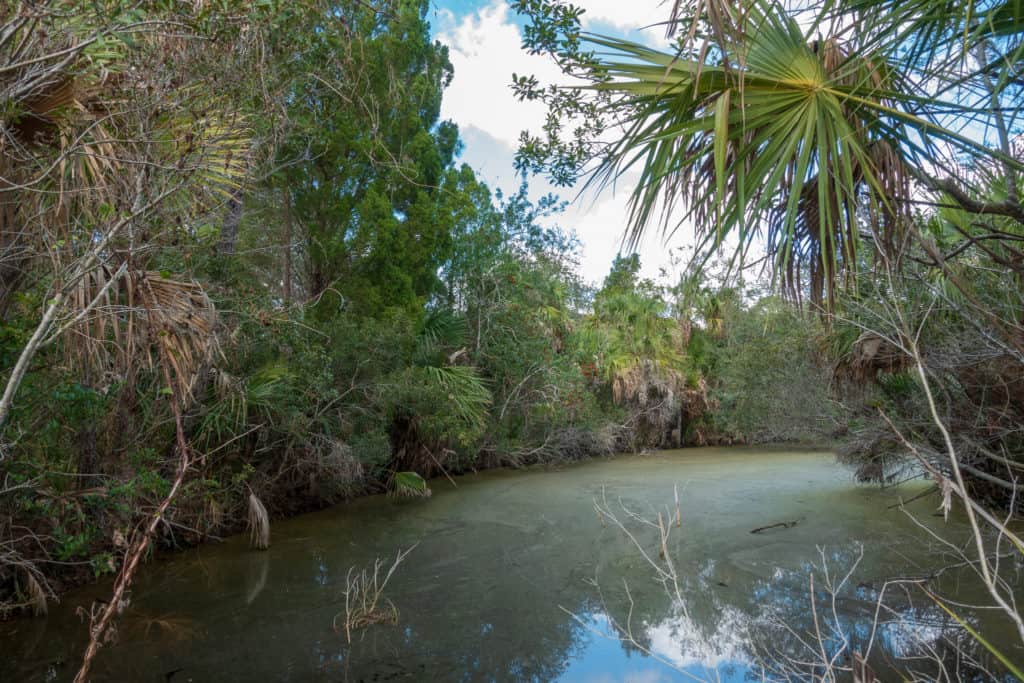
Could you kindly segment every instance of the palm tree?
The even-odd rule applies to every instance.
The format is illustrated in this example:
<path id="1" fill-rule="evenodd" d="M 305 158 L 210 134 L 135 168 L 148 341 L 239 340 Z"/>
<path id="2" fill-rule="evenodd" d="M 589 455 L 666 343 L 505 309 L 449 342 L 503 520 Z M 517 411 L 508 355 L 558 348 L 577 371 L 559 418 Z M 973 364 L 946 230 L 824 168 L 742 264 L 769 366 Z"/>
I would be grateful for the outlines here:
<path id="1" fill-rule="evenodd" d="M 1024 105 L 1024 8 L 1020 0 L 823 0 L 786 6 L 779 0 L 678 0 L 669 25 L 680 32 L 676 53 L 668 53 L 620 39 L 584 35 L 594 52 L 583 52 L 570 17 L 559 25 L 566 39 L 551 51 L 589 71 L 593 107 L 571 97 L 548 97 L 558 113 L 598 115 L 621 124 L 622 134 L 605 148 L 561 142 L 552 116 L 545 132 L 550 151 L 528 136 L 519 162 L 535 168 L 537 159 L 586 160 L 588 151 L 599 150 L 589 183 L 603 188 L 636 171 L 639 179 L 630 201 L 629 238 L 635 243 L 654 222 L 668 232 L 691 226 L 698 238 L 697 253 L 706 259 L 724 244 L 735 242 L 737 259 L 761 236 L 774 258 L 775 270 L 791 294 L 808 293 L 814 303 L 833 311 L 839 285 L 853 281 L 868 252 L 881 261 L 890 282 L 910 273 L 904 264 L 911 258 L 944 276 L 972 306 L 966 316 L 984 340 L 998 336 L 995 354 L 1003 363 L 993 384 L 1020 386 L 1024 337 L 1019 287 L 1024 277 L 1024 212 L 1020 192 L 1024 155 L 1014 137 Z M 989 558 L 983 527 L 1004 539 L 1007 528 L 974 500 L 965 483 L 963 459 L 932 392 L 930 375 L 918 345 L 922 327 L 908 324 L 906 292 L 890 293 L 883 305 L 896 312 L 886 323 L 894 344 L 915 369 L 945 468 L 928 470 L 942 486 L 947 509 L 955 492 L 971 525 L 979 574 L 993 601 L 1014 624 L 1024 642 L 1024 619 Z M 979 300 L 948 262 L 965 254 L 1008 278 L 1019 290 L 996 304 Z M 527 42 L 538 51 L 553 46 L 542 30 L 532 29 Z M 519 78 L 520 94 L 544 98 L 536 87 Z M 1013 665 L 974 631 L 970 632 L 1011 670 Z M 886 416 L 885 420 L 909 451 L 919 452 Z M 956 242 L 937 243 L 937 229 L 959 236 Z M 1000 468 L 1018 464 L 996 454 Z M 1013 448 L 1001 439 L 995 450 Z M 932 313 L 933 296 L 922 315 Z"/>
<path id="2" fill-rule="evenodd" d="M 204 77 L 217 53 L 199 39 L 215 16 L 154 9 L 148 14 L 125 5 L 101 9 L 48 0 L 22 3 L 0 13 L 0 107 L 7 117 L 0 124 L 0 318 L 28 275 L 44 264 L 43 282 L 52 281 L 45 311 L 9 378 L 0 406 L 0 429 L 6 421 L 15 391 L 35 351 L 69 331 L 77 332 L 69 349 L 76 360 L 99 365 L 97 376 L 114 364 L 121 375 L 140 360 L 152 362 L 156 336 L 172 345 L 179 393 L 186 396 L 195 372 L 213 349 L 212 305 L 195 283 L 177 281 L 146 269 L 147 254 L 163 240 L 172 240 L 176 230 L 189 231 L 192 218 L 214 209 L 236 190 L 248 169 L 249 138 L 246 117 Z M 243 51 L 243 40 L 229 44 L 223 57 Z"/>
<path id="3" fill-rule="evenodd" d="M 672 23 L 684 33 L 676 55 L 619 39 L 588 36 L 597 51 L 590 65 L 595 82 L 590 88 L 607 98 L 603 113 L 623 121 L 623 135 L 603 153 L 589 182 L 604 187 L 628 172 L 637 170 L 640 179 L 631 197 L 629 236 L 634 243 L 656 221 L 668 233 L 691 225 L 699 239 L 698 253 L 707 256 L 732 236 L 741 255 L 759 235 L 764 238 L 791 293 L 808 292 L 815 303 L 832 305 L 836 284 L 853 279 L 859 249 L 867 239 L 876 255 L 895 259 L 914 232 L 912 207 L 922 199 L 920 189 L 943 193 L 939 199 L 978 215 L 1007 217 L 1024 230 L 1024 216 L 1015 181 L 1024 166 L 1010 148 L 1008 126 L 1020 109 L 1020 70 L 1024 20 L 1006 0 L 975 14 L 951 13 L 942 0 L 849 0 L 793 15 L 775 0 L 750 0 L 737 6 L 720 0 L 703 0 L 692 5 L 677 4 Z M 1003 176 L 1008 192 L 998 200 L 975 193 L 954 159 L 983 163 Z M 993 142 L 981 127 L 998 131 Z M 952 15 L 962 21 L 943 24 Z"/>

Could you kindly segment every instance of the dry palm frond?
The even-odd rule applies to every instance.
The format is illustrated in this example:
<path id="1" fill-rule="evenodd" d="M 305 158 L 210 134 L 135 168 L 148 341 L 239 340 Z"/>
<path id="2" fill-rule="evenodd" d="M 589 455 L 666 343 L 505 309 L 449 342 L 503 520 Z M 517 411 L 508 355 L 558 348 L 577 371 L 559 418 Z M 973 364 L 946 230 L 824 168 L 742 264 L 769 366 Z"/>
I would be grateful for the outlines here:
<path id="1" fill-rule="evenodd" d="M 638 359 L 635 363 L 616 373 L 612 380 L 613 399 L 617 404 L 633 403 L 642 407 L 647 405 L 648 401 L 655 396 L 662 399 L 670 399 L 679 395 L 685 390 L 686 379 L 680 372 L 649 359 Z"/>
<path id="2" fill-rule="evenodd" d="M 169 279 L 154 271 L 132 271 L 111 273 L 109 269 L 99 267 L 84 277 L 70 298 L 71 312 L 76 313 L 71 348 L 82 360 L 102 373 L 125 374 L 131 365 L 141 362 L 150 369 L 154 368 L 161 352 L 165 352 L 174 370 L 176 395 L 186 399 L 190 397 L 193 384 L 200 371 L 219 351 L 215 334 L 216 312 L 204 290 L 196 283 Z"/>
<path id="3" fill-rule="evenodd" d="M 192 25 L 189 3 L 103 17 L 90 12 L 68 12 L 59 0 L 39 0 L 28 10 L 0 15 L 0 64 L 0 98 L 6 109 L 0 125 L 0 271 L 0 311 L 6 305 L 35 254 L 48 253 L 58 270 L 88 250 L 113 216 L 127 214 L 143 195 L 159 195 L 159 188 L 174 187 L 173 223 L 180 224 L 224 201 L 225 194 L 241 184 L 249 164 L 250 126 L 227 96 L 209 87 L 201 71 L 217 60 L 209 42 L 193 40 L 178 29 Z M 237 45 L 225 45 L 228 55 L 236 55 Z M 161 30 L 164 21 L 175 25 L 175 31 Z"/>
<path id="4" fill-rule="evenodd" d="M 194 619 L 184 616 L 177 616 L 172 614 L 152 615 L 137 613 L 130 613 L 126 621 L 125 630 L 138 635 L 148 641 L 158 640 L 183 642 L 195 639 L 203 635 L 205 630 Z"/>
<path id="5" fill-rule="evenodd" d="M 693 321 L 687 317 L 678 317 L 679 335 L 679 343 L 680 347 L 685 348 L 691 339 L 693 328 Z"/>
<path id="6" fill-rule="evenodd" d="M 138 290 L 141 307 L 148 317 L 150 335 L 155 334 L 158 342 L 166 352 L 175 371 L 174 375 L 180 384 L 178 396 L 190 396 L 192 386 L 200 368 L 211 359 L 217 349 L 214 331 L 215 313 L 212 303 L 202 288 L 196 283 L 171 280 L 160 277 L 159 273 L 143 272 L 130 274 L 128 281 Z"/>
<path id="7" fill-rule="evenodd" d="M 211 371 L 211 381 L 217 399 L 223 401 L 232 401 L 239 397 L 244 398 L 244 387 L 238 379 L 221 369 L 217 368 Z"/>
<path id="8" fill-rule="evenodd" d="M 869 332 L 864 332 L 858 337 L 849 353 L 842 361 L 836 373 L 860 384 L 866 384 L 875 380 L 882 374 L 891 374 L 900 372 L 911 366 L 911 358 L 900 349 L 879 335 Z"/>
<path id="9" fill-rule="evenodd" d="M 264 505 L 252 491 L 248 499 L 248 523 L 250 534 L 250 546 L 259 550 L 265 550 L 269 548 L 270 544 L 270 524 L 269 515 Z"/>
<path id="10" fill-rule="evenodd" d="M 209 521 L 207 525 L 207 533 L 214 532 L 222 526 L 224 513 L 223 508 L 215 499 L 211 498 L 208 503 L 208 513 Z"/>
<path id="11" fill-rule="evenodd" d="M 7 618 L 10 614 L 22 610 L 30 610 L 34 616 L 45 616 L 48 611 L 48 601 L 57 597 L 45 576 L 34 561 L 24 556 L 15 547 L 15 542 L 9 539 L 0 542 L 0 580 L 14 589 L 15 599 L 0 601 L 0 620 Z M 0 533 L 9 530 L 4 521 L 0 518 Z"/>
<path id="12" fill-rule="evenodd" d="M 47 598 L 47 594 L 40 582 L 35 575 L 34 570 L 26 569 L 24 573 L 25 577 L 25 589 L 27 594 L 27 598 L 32 608 L 33 615 L 38 616 L 44 616 L 48 613 Z"/>

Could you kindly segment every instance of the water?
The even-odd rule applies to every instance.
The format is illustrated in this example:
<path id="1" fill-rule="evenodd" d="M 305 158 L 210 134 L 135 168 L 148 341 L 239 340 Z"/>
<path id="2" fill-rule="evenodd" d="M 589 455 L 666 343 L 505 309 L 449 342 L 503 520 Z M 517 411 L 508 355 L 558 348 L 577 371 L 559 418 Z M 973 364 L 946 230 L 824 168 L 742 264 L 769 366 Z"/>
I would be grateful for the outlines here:
<path id="1" fill-rule="evenodd" d="M 836 617 L 860 649 L 871 638 L 877 595 L 887 577 L 922 577 L 951 562 L 911 517 L 890 505 L 921 492 L 923 484 L 885 490 L 852 484 L 849 474 L 824 453 L 727 448 L 686 450 L 644 457 L 626 456 L 553 470 L 486 473 L 433 482 L 433 498 L 410 500 L 370 497 L 318 513 L 274 523 L 270 551 L 250 551 L 243 536 L 194 549 L 144 567 L 135 584 L 130 608 L 119 623 L 119 645 L 103 648 L 94 665 L 94 680 L 131 681 L 627 681 L 648 683 L 703 678 L 726 681 L 759 680 L 761 663 L 810 658 L 800 638 L 816 646 L 809 577 L 814 572 L 821 640 L 830 651 L 842 642 L 829 627 Z M 0 624 L 0 681 L 70 681 L 84 645 L 85 629 L 75 610 L 109 594 L 109 583 L 74 591 L 45 618 Z M 351 645 L 335 628 L 347 572 L 417 544 L 385 591 L 399 611 L 398 625 L 377 625 L 355 632 Z M 874 635 L 875 668 L 886 670 L 885 658 L 908 655 L 923 641 L 941 648 L 952 620 L 919 591 L 902 598 L 898 587 L 889 589 L 896 612 L 884 612 Z M 628 536 L 594 511 L 594 500 L 605 501 L 650 557 L 658 562 L 659 530 L 643 521 L 674 517 L 673 486 L 679 489 L 681 526 L 672 526 L 667 548 L 676 565 L 681 602 L 674 601 Z M 918 522 L 957 542 L 964 538 L 963 522 L 936 517 L 934 497 L 908 505 Z M 993 612 L 961 611 L 1019 661 L 1010 630 Z M 940 580 L 964 602 L 983 601 L 968 573 L 947 569 Z M 836 581 L 858 564 L 834 605 L 824 592 L 823 564 Z M 798 524 L 750 534 L 757 527 L 792 520 Z M 622 642 L 627 629 L 635 642 Z"/>

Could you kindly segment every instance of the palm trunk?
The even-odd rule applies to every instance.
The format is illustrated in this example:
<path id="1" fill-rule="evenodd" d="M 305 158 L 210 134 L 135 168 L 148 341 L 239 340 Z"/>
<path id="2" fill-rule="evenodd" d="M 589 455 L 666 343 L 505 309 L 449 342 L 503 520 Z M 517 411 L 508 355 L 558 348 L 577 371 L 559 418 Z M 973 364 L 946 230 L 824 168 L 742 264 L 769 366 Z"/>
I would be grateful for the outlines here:
<path id="1" fill-rule="evenodd" d="M 235 255 L 240 224 L 243 212 L 242 189 L 240 188 L 233 192 L 227 203 L 227 213 L 221 231 L 221 238 L 218 248 L 219 255 Z"/>

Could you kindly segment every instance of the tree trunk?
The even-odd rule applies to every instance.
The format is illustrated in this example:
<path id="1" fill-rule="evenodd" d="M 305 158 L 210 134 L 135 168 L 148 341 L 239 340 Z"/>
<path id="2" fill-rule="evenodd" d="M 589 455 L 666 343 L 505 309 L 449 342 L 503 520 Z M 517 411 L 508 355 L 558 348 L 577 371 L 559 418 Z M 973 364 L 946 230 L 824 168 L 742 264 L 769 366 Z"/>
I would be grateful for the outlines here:
<path id="1" fill-rule="evenodd" d="M 227 202 L 227 211 L 221 231 L 221 237 L 218 249 L 219 255 L 233 255 L 236 251 L 239 229 L 243 211 L 242 188 L 237 188 Z"/>
<path id="2" fill-rule="evenodd" d="M 282 291 L 283 303 L 286 308 L 290 305 L 292 297 L 292 213 L 290 191 L 285 188 L 282 193 L 284 200 L 284 217 L 285 227 L 283 258 Z"/>

